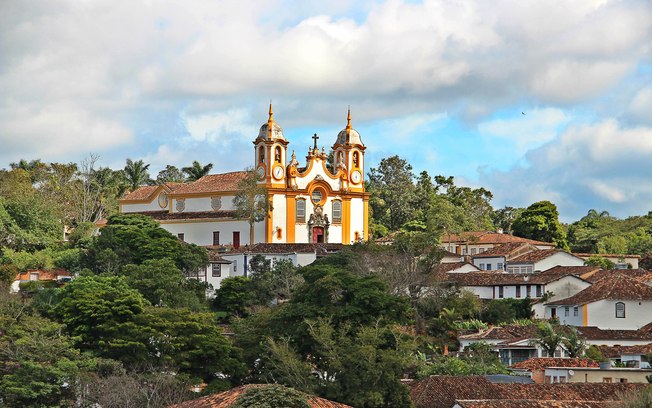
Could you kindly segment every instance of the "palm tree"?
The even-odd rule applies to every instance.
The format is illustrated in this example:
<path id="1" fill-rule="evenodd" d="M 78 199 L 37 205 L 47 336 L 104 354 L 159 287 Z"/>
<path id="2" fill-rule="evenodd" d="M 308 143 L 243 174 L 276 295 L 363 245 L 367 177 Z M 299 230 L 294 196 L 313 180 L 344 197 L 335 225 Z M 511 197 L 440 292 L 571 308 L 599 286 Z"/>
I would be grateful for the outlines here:
<path id="1" fill-rule="evenodd" d="M 542 322 L 537 326 L 537 330 L 531 342 L 543 349 L 549 357 L 553 357 L 556 350 L 563 341 L 563 335 L 557 325 L 553 326 L 550 322 Z"/>
<path id="2" fill-rule="evenodd" d="M 143 160 L 133 161 L 130 159 L 126 159 L 126 165 L 123 171 L 123 174 L 127 182 L 129 187 L 132 191 L 136 189 L 142 185 L 146 184 L 150 181 L 150 177 L 148 171 L 150 164 L 145 164 Z"/>
<path id="3" fill-rule="evenodd" d="M 188 181 L 195 181 L 208 174 L 213 166 L 212 162 L 204 166 L 203 166 L 197 161 L 193 161 L 192 166 L 188 167 L 183 167 L 182 172 L 186 174 Z"/>
<path id="4" fill-rule="evenodd" d="M 569 326 L 565 326 L 566 330 L 566 335 L 561 342 L 571 358 L 575 358 L 582 357 L 584 353 L 586 346 L 586 342 L 579 334 L 576 328 Z"/>

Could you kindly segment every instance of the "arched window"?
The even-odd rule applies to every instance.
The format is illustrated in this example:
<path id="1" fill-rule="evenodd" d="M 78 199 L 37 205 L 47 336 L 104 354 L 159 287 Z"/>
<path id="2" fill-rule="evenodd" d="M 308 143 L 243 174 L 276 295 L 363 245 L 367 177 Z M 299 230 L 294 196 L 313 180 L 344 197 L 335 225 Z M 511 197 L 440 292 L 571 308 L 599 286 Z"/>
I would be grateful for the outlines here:
<path id="1" fill-rule="evenodd" d="M 265 161 L 265 155 L 264 148 L 262 145 L 259 149 L 259 163 L 264 163 Z"/>
<path id="2" fill-rule="evenodd" d="M 281 148 L 278 146 L 276 146 L 275 151 L 275 161 L 276 163 L 280 163 L 281 161 Z"/>
<path id="3" fill-rule="evenodd" d="M 333 201 L 332 204 L 332 219 L 333 223 L 341 223 L 342 215 L 342 205 L 341 201 Z"/>
<path id="4" fill-rule="evenodd" d="M 617 302 L 615 305 L 615 317 L 618 318 L 625 318 L 625 304 L 622 302 Z"/>
<path id="5" fill-rule="evenodd" d="M 354 168 L 359 166 L 359 157 L 358 152 L 354 152 L 353 155 L 353 166 Z"/>
<path id="6" fill-rule="evenodd" d="M 306 212 L 306 200 L 304 199 L 298 199 L 296 202 L 296 222 L 305 222 Z"/>

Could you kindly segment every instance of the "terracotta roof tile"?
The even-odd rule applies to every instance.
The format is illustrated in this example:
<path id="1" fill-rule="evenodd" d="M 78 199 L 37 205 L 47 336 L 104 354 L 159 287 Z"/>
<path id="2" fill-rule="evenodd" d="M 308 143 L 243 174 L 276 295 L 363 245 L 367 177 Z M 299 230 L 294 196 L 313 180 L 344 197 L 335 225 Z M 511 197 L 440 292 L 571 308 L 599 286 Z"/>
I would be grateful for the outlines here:
<path id="1" fill-rule="evenodd" d="M 508 260 L 511 257 L 517 256 L 526 252 L 537 250 L 537 248 L 530 244 L 523 242 L 511 242 L 503 244 L 493 247 L 493 248 L 473 256 L 473 258 L 492 257 L 505 256 Z"/>
<path id="2" fill-rule="evenodd" d="M 544 250 L 540 250 L 532 251 L 511 260 L 510 263 L 530 263 L 537 262 L 541 260 L 545 259 L 560 252 L 565 253 L 564 251 L 557 249 L 546 249 Z"/>
<path id="3" fill-rule="evenodd" d="M 617 401 L 624 392 L 641 390 L 645 388 L 646 384 L 598 383 L 533 384 L 507 383 L 491 383 L 483 376 L 466 376 L 462 377 L 450 376 L 432 376 L 410 385 L 411 396 L 416 408 L 451 408 L 456 401 L 502 400 L 537 401 L 549 401 L 549 407 L 555 407 L 554 403 L 565 401 L 572 402 L 583 401 L 587 402 L 610 401 Z M 519 405 L 503 405 L 510 408 Z"/>
<path id="4" fill-rule="evenodd" d="M 587 275 L 587 274 L 596 273 L 602 269 L 600 267 L 592 266 L 556 266 L 542 272 L 543 273 L 551 273 L 549 274 L 557 273 L 561 273 L 570 274 L 582 277 L 589 282 L 590 279 L 583 277 Z"/>
<path id="5" fill-rule="evenodd" d="M 537 370 L 543 370 L 550 367 L 599 367 L 598 363 L 593 360 L 576 358 L 533 358 L 513 364 L 510 368 L 523 369 L 530 371 Z"/>
<path id="6" fill-rule="evenodd" d="M 145 200 L 149 198 L 159 186 L 157 185 L 150 186 L 142 186 L 133 191 L 126 194 L 122 199 L 125 200 Z"/>
<path id="7" fill-rule="evenodd" d="M 449 263 L 440 263 L 437 268 L 437 273 L 447 273 L 465 266 L 469 265 L 476 269 L 475 270 L 479 271 L 479 269 L 475 266 L 474 265 L 467 262 L 453 262 Z"/>
<path id="8" fill-rule="evenodd" d="M 601 270 L 594 273 L 587 277 L 585 279 L 591 282 L 596 282 L 604 278 L 613 276 L 619 274 L 627 276 L 633 278 L 644 278 L 651 273 L 650 271 L 643 269 L 614 269 L 610 270 Z"/>
<path id="9" fill-rule="evenodd" d="M 645 330 L 645 326 L 638 330 L 625 330 L 603 329 L 593 326 L 577 326 L 576 328 L 581 335 L 588 340 L 645 340 L 652 341 L 652 332 Z"/>
<path id="10" fill-rule="evenodd" d="M 344 248 L 344 244 L 330 243 L 321 243 L 317 244 L 303 243 L 288 244 L 278 243 L 274 243 L 270 244 L 266 243 L 259 243 L 252 246 L 245 245 L 224 254 L 225 255 L 236 253 L 272 254 L 303 253 L 317 252 L 319 254 L 333 253 L 341 250 Z"/>
<path id="11" fill-rule="evenodd" d="M 513 285 L 542 284 L 546 284 L 560 279 L 566 276 L 574 276 L 578 279 L 582 279 L 572 274 L 561 271 L 557 273 L 550 272 L 544 273 L 520 274 L 508 273 L 501 271 L 478 271 L 480 272 L 456 273 L 449 273 L 446 275 L 449 280 L 463 286 L 490 286 Z"/>
<path id="12" fill-rule="evenodd" d="M 250 384 L 231 389 L 220 393 L 213 394 L 200 398 L 169 406 L 168 408 L 227 408 L 232 406 L 240 396 L 248 390 L 266 386 L 262 384 Z M 331 401 L 315 396 L 304 394 L 306 397 L 311 408 L 353 408 L 348 405 Z"/>
<path id="13" fill-rule="evenodd" d="M 554 246 L 551 243 L 527 239 L 511 235 L 489 231 L 473 231 L 471 232 L 466 232 L 459 234 L 451 234 L 450 238 L 447 236 L 442 237 L 442 243 L 459 243 L 480 244 L 503 244 L 511 242 L 516 242 L 529 243 L 535 245 L 539 245 Z"/>
<path id="14" fill-rule="evenodd" d="M 613 403 L 606 401 L 561 401 L 522 399 L 516 399 L 512 400 L 459 400 L 455 402 L 462 408 L 609 408 L 613 407 Z"/>
<path id="15" fill-rule="evenodd" d="M 548 305 L 580 305 L 604 299 L 617 300 L 648 300 L 652 301 L 652 287 L 651 287 L 640 281 L 619 273 L 613 275 L 599 280 L 589 287 L 568 298 L 546 303 Z"/>
<path id="16" fill-rule="evenodd" d="M 209 175 L 207 175 L 194 182 L 181 184 L 175 188 L 172 195 L 189 194 L 214 193 L 228 191 L 236 191 L 238 188 L 238 184 L 247 176 L 248 172 L 244 171 L 237 171 L 228 173 Z"/>
<path id="17" fill-rule="evenodd" d="M 641 355 L 648 354 L 652 353 L 652 343 L 647 344 L 630 346 L 619 346 L 621 345 L 611 346 L 603 345 L 597 346 L 601 352 L 605 357 L 612 358 L 620 358 L 620 356 L 624 354 L 629 355 Z"/>

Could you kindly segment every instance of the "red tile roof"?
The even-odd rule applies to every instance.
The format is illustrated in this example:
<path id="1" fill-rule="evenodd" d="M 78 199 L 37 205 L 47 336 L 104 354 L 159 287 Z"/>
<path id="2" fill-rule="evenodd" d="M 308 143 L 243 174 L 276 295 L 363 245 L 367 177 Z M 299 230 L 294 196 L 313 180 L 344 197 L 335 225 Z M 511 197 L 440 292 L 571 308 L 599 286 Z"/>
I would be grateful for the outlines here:
<path id="1" fill-rule="evenodd" d="M 557 249 L 547 249 L 541 250 L 532 251 L 515 258 L 510 261 L 510 263 L 533 263 L 545 259 L 558 253 L 565 253 L 567 252 Z"/>
<path id="2" fill-rule="evenodd" d="M 410 385 L 412 400 L 417 408 L 451 408 L 456 401 L 483 400 L 511 400 L 530 401 L 534 400 L 555 402 L 566 401 L 583 401 L 587 402 L 598 401 L 615 401 L 620 400 L 622 394 L 629 391 L 645 389 L 646 384 L 598 383 L 531 384 L 507 383 L 491 383 L 483 376 L 432 376 Z M 504 405 L 511 408 L 516 405 Z"/>
<path id="3" fill-rule="evenodd" d="M 200 398 L 169 406 L 168 408 L 227 408 L 232 406 L 242 394 L 248 390 L 266 386 L 262 384 L 250 384 L 231 389 L 220 393 L 213 394 Z M 315 396 L 304 394 L 311 408 L 353 408 L 348 405 L 331 401 Z"/>
<path id="4" fill-rule="evenodd" d="M 540 400 L 516 399 L 514 400 L 459 400 L 455 402 L 462 408 L 613 408 L 613 404 L 608 401 L 562 401 Z"/>
<path id="5" fill-rule="evenodd" d="M 637 340 L 652 341 L 652 332 L 645 330 L 645 326 L 638 330 L 625 330 L 603 329 L 593 326 L 577 326 L 576 328 L 583 337 L 588 340 Z"/>
<path id="6" fill-rule="evenodd" d="M 453 262 L 449 263 L 440 263 L 437 268 L 437 272 L 440 273 L 447 273 L 454 270 L 461 268 L 467 265 L 472 266 L 475 270 L 479 271 L 479 269 L 475 266 L 474 265 L 467 262 Z"/>
<path id="7" fill-rule="evenodd" d="M 319 254 L 336 252 L 341 250 L 344 248 L 344 244 L 330 243 L 318 243 L 320 244 L 302 243 L 287 244 L 281 243 L 259 243 L 252 246 L 245 245 L 224 254 L 222 255 L 227 255 L 237 253 L 270 254 L 278 254 L 307 253 L 316 252 Z"/>
<path id="8" fill-rule="evenodd" d="M 652 287 L 638 280 L 619 273 L 616 273 L 611 276 L 599 280 L 589 287 L 568 298 L 546 303 L 548 305 L 581 305 L 605 299 L 614 300 L 647 300 L 652 301 Z"/>
<path id="9" fill-rule="evenodd" d="M 228 173 L 209 175 L 203 177 L 196 181 L 189 183 L 185 183 L 175 187 L 172 195 L 191 194 L 207 194 L 211 193 L 236 191 L 238 188 L 238 184 L 247 176 L 248 172 L 244 171 L 237 171 Z"/>
<path id="10" fill-rule="evenodd" d="M 150 186 L 142 186 L 131 192 L 129 192 L 121 199 L 126 200 L 145 200 L 149 198 L 156 190 L 160 186 L 156 185 Z"/>
<path id="11" fill-rule="evenodd" d="M 493 247 L 493 248 L 473 256 L 473 258 L 494 257 L 498 257 L 502 256 L 508 259 L 511 257 L 517 256 L 529 251 L 537 250 L 537 248 L 530 244 L 523 242 L 511 242 L 503 244 Z"/>
<path id="12" fill-rule="evenodd" d="M 602 329 L 595 326 L 577 326 L 576 328 L 581 336 L 588 340 L 640 340 L 645 343 L 652 342 L 652 330 L 648 330 L 644 327 L 638 330 L 622 330 Z M 465 340 L 504 340 L 511 341 L 521 339 L 532 338 L 537 330 L 536 325 L 532 324 L 527 326 L 511 325 L 506 325 L 503 327 L 493 327 L 485 331 L 464 335 L 460 335 L 458 339 Z"/>
<path id="13" fill-rule="evenodd" d="M 591 266 L 556 266 L 542 272 L 543 274 L 547 273 L 554 274 L 552 273 L 566 274 L 570 274 L 582 277 L 587 281 L 591 281 L 589 278 L 585 277 L 588 274 L 595 273 L 601 270 L 601 267 Z"/>
<path id="14" fill-rule="evenodd" d="M 442 243 L 458 243 L 481 244 L 503 244 L 513 242 L 529 243 L 535 245 L 544 245 L 552 247 L 552 243 L 545 242 L 527 239 L 511 235 L 489 231 L 473 231 L 471 232 L 464 232 L 460 234 L 451 234 L 450 240 L 448 236 L 442 236 Z"/>
<path id="15" fill-rule="evenodd" d="M 539 284 L 546 284 L 560 279 L 566 276 L 572 276 L 578 279 L 582 279 L 574 275 L 565 272 L 555 273 L 550 272 L 544 273 L 520 274 L 508 273 L 501 271 L 478 271 L 480 272 L 456 273 L 449 273 L 446 275 L 449 280 L 463 286 L 493 286 L 516 285 Z"/>
<path id="16" fill-rule="evenodd" d="M 592 282 L 596 282 L 604 278 L 614 276 L 615 274 L 619 274 L 631 277 L 632 278 L 642 278 L 643 281 L 650 273 L 650 271 L 643 269 L 614 269 L 612 270 L 600 270 L 586 277 L 586 280 Z"/>
<path id="17" fill-rule="evenodd" d="M 529 370 L 527 371 L 540 370 L 551 367 L 599 367 L 599 364 L 593 360 L 576 358 L 533 358 L 513 364 L 510 368 Z"/>
<path id="18" fill-rule="evenodd" d="M 46 270 L 36 269 L 28 270 L 25 272 L 20 273 L 16 276 L 15 280 L 26 281 L 30 281 L 30 273 L 38 273 L 40 282 L 41 281 L 56 280 L 60 277 L 72 277 L 71 273 L 63 269 L 58 269 Z"/>
<path id="19" fill-rule="evenodd" d="M 603 355 L 608 358 L 620 358 L 623 354 L 630 355 L 644 355 L 652 353 L 652 343 L 643 345 L 627 346 L 622 346 L 618 345 L 614 346 L 609 346 L 603 345 L 597 346 Z"/>

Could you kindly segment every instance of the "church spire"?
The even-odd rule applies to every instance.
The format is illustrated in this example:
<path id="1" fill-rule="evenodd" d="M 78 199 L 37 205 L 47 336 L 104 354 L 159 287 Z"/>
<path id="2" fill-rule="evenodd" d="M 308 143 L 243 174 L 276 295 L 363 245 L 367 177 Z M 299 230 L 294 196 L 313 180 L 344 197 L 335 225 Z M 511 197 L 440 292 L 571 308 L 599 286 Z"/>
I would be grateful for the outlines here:
<path id="1" fill-rule="evenodd" d="M 268 130 L 268 139 L 272 139 L 272 133 L 274 120 L 273 117 L 273 113 L 272 102 L 270 99 L 269 110 L 268 127 L 267 132 Z"/>
<path id="2" fill-rule="evenodd" d="M 352 129 L 351 122 L 351 112 L 350 105 L 348 106 L 347 123 L 346 130 L 349 131 Z"/>

